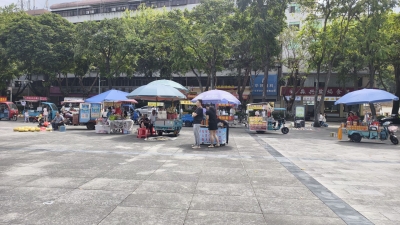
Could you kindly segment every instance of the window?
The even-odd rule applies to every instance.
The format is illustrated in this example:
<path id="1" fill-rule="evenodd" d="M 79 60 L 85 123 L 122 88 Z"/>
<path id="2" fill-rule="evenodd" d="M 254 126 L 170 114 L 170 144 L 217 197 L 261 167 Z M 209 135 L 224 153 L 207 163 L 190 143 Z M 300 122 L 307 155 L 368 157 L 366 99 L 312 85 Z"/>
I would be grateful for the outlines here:
<path id="1" fill-rule="evenodd" d="M 300 12 L 300 8 L 299 5 L 295 4 L 293 4 L 289 6 L 289 13 L 299 13 Z"/>
<path id="2" fill-rule="evenodd" d="M 112 9 L 111 7 L 111 12 L 116 12 L 116 8 L 114 6 Z"/>
<path id="3" fill-rule="evenodd" d="M 171 6 L 173 6 L 186 5 L 187 4 L 187 0 L 172 0 Z"/>
<path id="4" fill-rule="evenodd" d="M 138 7 L 138 5 L 129 5 L 129 9 L 132 10 L 136 10 Z"/>
<path id="5" fill-rule="evenodd" d="M 300 22 L 289 22 L 289 27 L 298 27 L 296 28 L 300 29 Z"/>
<path id="6" fill-rule="evenodd" d="M 296 6 L 290 6 L 289 9 L 289 13 L 295 13 L 296 11 Z"/>
<path id="7" fill-rule="evenodd" d="M 325 82 L 319 82 L 319 88 L 324 88 L 325 84 Z M 314 82 L 314 86 L 315 88 L 317 83 L 315 82 Z"/>

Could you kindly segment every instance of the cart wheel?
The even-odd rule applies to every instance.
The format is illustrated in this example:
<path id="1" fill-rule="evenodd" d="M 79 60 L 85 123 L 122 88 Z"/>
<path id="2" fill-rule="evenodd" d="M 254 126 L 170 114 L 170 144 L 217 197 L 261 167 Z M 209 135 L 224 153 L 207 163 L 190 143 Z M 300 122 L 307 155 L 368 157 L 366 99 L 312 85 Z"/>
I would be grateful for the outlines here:
<path id="1" fill-rule="evenodd" d="M 162 131 L 158 131 L 158 136 L 162 136 L 163 134 L 163 132 Z"/>
<path id="2" fill-rule="evenodd" d="M 179 130 L 174 130 L 173 135 L 175 137 L 177 137 L 179 133 Z"/>
<path id="3" fill-rule="evenodd" d="M 88 123 L 86 126 L 88 130 L 95 130 L 95 124 L 93 123 Z"/>
<path id="4" fill-rule="evenodd" d="M 352 141 L 353 139 L 353 141 L 358 143 L 362 141 L 361 140 L 362 138 L 360 134 L 356 133 L 352 134 L 350 137 Z"/>
<path id="5" fill-rule="evenodd" d="M 393 136 L 390 137 L 391 142 L 395 145 L 397 145 L 399 142 L 398 138 L 397 138 Z"/>
<path id="6" fill-rule="evenodd" d="M 283 127 L 281 130 L 282 133 L 285 134 L 289 133 L 289 129 L 287 127 Z"/>
<path id="7" fill-rule="evenodd" d="M 17 115 L 13 115 L 12 119 L 13 121 L 17 121 Z"/>
<path id="8" fill-rule="evenodd" d="M 257 131 L 255 132 L 260 134 L 262 133 L 265 133 L 265 131 Z"/>

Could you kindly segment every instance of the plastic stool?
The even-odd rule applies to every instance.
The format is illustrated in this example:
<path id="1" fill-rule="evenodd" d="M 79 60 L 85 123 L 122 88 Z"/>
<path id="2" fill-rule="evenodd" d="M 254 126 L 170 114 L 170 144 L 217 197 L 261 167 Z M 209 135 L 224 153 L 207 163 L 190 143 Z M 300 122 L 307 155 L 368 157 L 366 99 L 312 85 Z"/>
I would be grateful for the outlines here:
<path id="1" fill-rule="evenodd" d="M 138 128 L 137 133 L 137 138 L 147 138 L 148 132 L 146 128 Z"/>

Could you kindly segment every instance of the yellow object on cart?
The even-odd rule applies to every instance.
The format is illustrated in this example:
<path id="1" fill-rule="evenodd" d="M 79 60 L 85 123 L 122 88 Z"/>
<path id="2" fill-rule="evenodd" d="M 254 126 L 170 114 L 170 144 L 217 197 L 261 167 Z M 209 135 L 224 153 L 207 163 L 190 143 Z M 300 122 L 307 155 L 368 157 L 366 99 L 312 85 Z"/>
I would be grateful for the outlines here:
<path id="1" fill-rule="evenodd" d="M 342 129 L 340 126 L 338 129 L 338 136 L 337 134 L 338 140 L 342 140 L 343 132 L 342 133 Z"/>

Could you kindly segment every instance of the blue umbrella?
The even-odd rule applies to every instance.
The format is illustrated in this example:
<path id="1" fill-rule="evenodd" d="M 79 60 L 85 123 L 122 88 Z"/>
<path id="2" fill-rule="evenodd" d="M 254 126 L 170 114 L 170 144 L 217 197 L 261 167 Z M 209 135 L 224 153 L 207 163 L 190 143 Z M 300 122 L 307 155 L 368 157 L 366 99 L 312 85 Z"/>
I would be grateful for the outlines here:
<path id="1" fill-rule="evenodd" d="M 84 101 L 90 103 L 110 102 L 114 102 L 121 101 L 129 99 L 126 97 L 129 93 L 117 90 L 110 90 L 105 92 L 87 99 Z"/>
<path id="2" fill-rule="evenodd" d="M 137 99 L 153 101 L 175 100 L 186 99 L 186 96 L 176 89 L 170 86 L 164 85 L 159 85 L 156 84 L 152 85 L 146 85 L 139 87 L 127 95 L 126 97 L 130 99 L 134 98 Z"/>
<path id="3" fill-rule="evenodd" d="M 335 102 L 335 105 L 339 104 L 343 104 L 352 105 L 359 104 L 372 103 L 383 102 L 398 101 L 399 99 L 398 97 L 388 92 L 382 90 L 376 89 L 361 89 L 363 90 L 359 90 L 348 93 L 339 99 Z"/>
<path id="4" fill-rule="evenodd" d="M 171 80 L 167 80 L 163 79 L 161 80 L 157 80 L 149 83 L 148 85 L 164 85 L 173 87 L 179 90 L 185 92 L 183 93 L 187 93 L 190 91 L 187 88 L 180 84 Z"/>
<path id="5" fill-rule="evenodd" d="M 217 103 L 228 103 L 240 105 L 241 104 L 239 100 L 234 96 L 230 93 L 225 91 L 219 90 L 209 90 L 211 91 L 207 91 L 200 94 L 193 99 L 192 102 L 196 102 L 199 98 L 200 99 L 204 102 L 203 103 L 219 104 Z"/>

